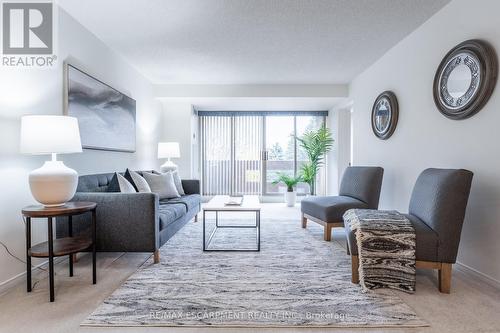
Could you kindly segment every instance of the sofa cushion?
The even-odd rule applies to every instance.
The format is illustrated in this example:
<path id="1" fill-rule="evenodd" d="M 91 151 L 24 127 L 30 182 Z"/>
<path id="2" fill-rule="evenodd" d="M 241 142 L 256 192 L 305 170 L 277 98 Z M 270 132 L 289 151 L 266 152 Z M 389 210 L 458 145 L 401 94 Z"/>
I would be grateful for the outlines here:
<path id="1" fill-rule="evenodd" d="M 179 198 L 169 199 L 165 200 L 161 200 L 160 203 L 161 205 L 166 204 L 164 205 L 173 204 L 181 204 L 185 206 L 186 213 L 189 210 L 199 210 L 199 206 L 201 202 L 201 195 L 197 194 L 192 194 L 190 195 L 185 195 Z"/>
<path id="2" fill-rule="evenodd" d="M 133 185 L 123 176 L 121 174 L 115 173 L 109 184 L 107 188 L 107 192 L 112 192 L 131 193 L 136 193 L 136 191 Z"/>
<path id="3" fill-rule="evenodd" d="M 327 222 L 342 222 L 343 220 L 342 216 L 348 209 L 357 208 L 368 208 L 367 204 L 357 199 L 346 196 L 311 196 L 301 200 L 301 212 Z"/>
<path id="4" fill-rule="evenodd" d="M 172 170 L 172 174 L 176 188 L 178 192 L 181 196 L 185 195 L 184 189 L 183 189 L 182 185 L 182 181 L 179 175 L 177 170 L 173 171 Z"/>
<path id="5" fill-rule="evenodd" d="M 159 207 L 160 230 L 162 230 L 172 223 L 186 214 L 186 210 L 184 204 L 160 204 Z"/>
<path id="6" fill-rule="evenodd" d="M 157 193 L 160 199 L 164 199 L 175 198 L 180 197 L 175 185 L 173 177 L 171 173 L 155 174 L 147 172 L 143 172 L 143 176 L 149 185 L 153 193 Z"/>
<path id="7" fill-rule="evenodd" d="M 77 192 L 107 192 L 107 188 L 111 180 L 114 176 L 114 173 L 105 173 L 107 174 L 84 175 L 79 177 L 78 181 Z"/>
<path id="8" fill-rule="evenodd" d="M 107 192 L 108 186 L 115 174 L 116 173 L 105 173 L 101 174 L 97 174 L 85 175 L 79 176 L 77 190 L 77 192 Z M 145 171 L 136 171 L 141 175 Z"/>
<path id="9" fill-rule="evenodd" d="M 138 173 L 134 171 L 127 169 L 124 175 L 125 178 L 133 185 L 137 192 L 144 193 L 150 193 L 152 192 L 150 187 L 146 180 Z"/>
<path id="10" fill-rule="evenodd" d="M 438 261 L 438 247 L 439 241 L 437 233 L 415 216 L 406 214 L 405 215 L 410 221 L 415 229 L 416 237 L 416 260 L 429 261 Z M 349 248 L 352 255 L 357 255 L 358 251 L 355 233 L 351 230 L 349 225 L 345 225 L 345 230 L 348 240 Z"/>

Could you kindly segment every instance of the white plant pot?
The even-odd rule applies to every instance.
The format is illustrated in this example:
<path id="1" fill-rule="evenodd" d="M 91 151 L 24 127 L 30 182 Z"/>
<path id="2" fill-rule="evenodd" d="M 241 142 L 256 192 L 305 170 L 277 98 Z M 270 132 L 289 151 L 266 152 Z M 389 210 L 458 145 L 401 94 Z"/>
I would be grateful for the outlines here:
<path id="1" fill-rule="evenodd" d="M 296 202 L 296 193 L 295 191 L 291 192 L 286 191 L 284 195 L 285 201 L 288 207 L 294 207 Z"/>
<path id="2" fill-rule="evenodd" d="M 60 161 L 46 161 L 42 167 L 32 171 L 29 175 L 29 184 L 33 197 L 40 203 L 48 207 L 59 206 L 63 205 L 73 197 L 76 191 L 78 180 L 78 175 L 76 171 L 66 166 Z"/>

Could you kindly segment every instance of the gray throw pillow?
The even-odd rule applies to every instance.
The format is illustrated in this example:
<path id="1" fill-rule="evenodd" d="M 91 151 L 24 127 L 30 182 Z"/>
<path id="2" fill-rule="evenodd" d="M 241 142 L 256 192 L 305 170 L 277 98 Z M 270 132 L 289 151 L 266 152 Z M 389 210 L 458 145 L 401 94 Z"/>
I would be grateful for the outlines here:
<path id="1" fill-rule="evenodd" d="M 181 196 L 185 195 L 185 193 L 182 186 L 182 182 L 180 177 L 178 173 L 178 171 L 173 171 L 171 172 L 173 177 L 176 188 L 178 192 Z"/>
<path id="2" fill-rule="evenodd" d="M 137 192 L 144 193 L 151 193 L 152 191 L 149 185 L 145 179 L 140 175 L 137 172 L 129 170 L 129 172 L 130 176 L 134 183 L 137 189 Z"/>
<path id="3" fill-rule="evenodd" d="M 165 199 L 176 198 L 180 197 L 180 196 L 175 185 L 173 177 L 171 173 L 165 173 L 159 175 L 147 172 L 143 172 L 143 176 L 149 185 L 152 192 L 158 194 L 160 199 Z"/>

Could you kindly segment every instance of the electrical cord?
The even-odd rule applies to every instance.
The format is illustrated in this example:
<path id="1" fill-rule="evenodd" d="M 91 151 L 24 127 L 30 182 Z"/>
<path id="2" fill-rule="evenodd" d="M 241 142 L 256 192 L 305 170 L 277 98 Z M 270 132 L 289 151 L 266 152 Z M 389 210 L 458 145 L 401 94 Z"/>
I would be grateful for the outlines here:
<path id="1" fill-rule="evenodd" d="M 25 264 L 26 264 L 26 261 L 23 260 L 18 257 L 12 253 L 6 245 L 7 244 L 5 244 L 1 241 L 0 240 L 0 245 L 4 248 L 8 255 L 9 255 L 15 259 Z"/>
<path id="2" fill-rule="evenodd" d="M 26 264 L 26 261 L 21 259 L 15 255 L 11 253 L 11 252 L 7 246 L 6 245 L 6 244 L 1 241 L 0 240 L 0 245 L 4 248 L 7 254 L 18 261 L 24 264 Z M 31 267 L 42 271 L 47 272 L 47 269 L 42 268 L 38 266 L 31 264 Z"/>
<path id="3" fill-rule="evenodd" d="M 0 240 L 0 245 L 4 248 L 7 254 L 18 261 L 26 265 L 26 261 L 20 258 L 11 252 L 7 245 L 1 241 Z M 121 255 L 114 259 L 111 263 L 112 264 L 121 258 L 127 253 L 125 252 L 124 251 Z M 38 269 L 42 271 L 47 272 L 47 269 L 42 268 L 37 266 L 32 265 L 31 266 L 36 269 Z M 23 222 L 26 228 L 26 221 L 24 216 L 22 216 Z M 33 285 L 33 288 L 38 282 L 40 281 L 35 281 Z M 145 262 L 149 259 L 148 257 Z M 54 274 L 56 275 L 55 271 Z"/>
<path id="4" fill-rule="evenodd" d="M 22 263 L 26 264 L 26 261 L 23 260 L 18 257 L 12 253 L 11 252 L 7 246 L 1 241 L 0 240 L 0 245 L 4 248 L 7 254 Z M 30 265 L 34 268 L 38 269 L 42 271 L 47 272 L 47 270 L 43 268 L 32 265 Z M 41 281 L 39 280 L 35 281 L 34 280 L 32 287 L 33 288 Z"/>
<path id="5" fill-rule="evenodd" d="M 24 264 L 26 264 L 26 261 L 13 254 L 8 247 L 4 242 L 0 241 L 0 245 L 4 248 L 7 254 L 18 261 Z M 42 271 L 47 272 L 47 269 L 35 266 L 32 263 L 31 266 L 36 269 L 38 269 Z M 23 215 L 22 218 L 22 219 L 25 226 L 26 226 L 26 221 Z"/>

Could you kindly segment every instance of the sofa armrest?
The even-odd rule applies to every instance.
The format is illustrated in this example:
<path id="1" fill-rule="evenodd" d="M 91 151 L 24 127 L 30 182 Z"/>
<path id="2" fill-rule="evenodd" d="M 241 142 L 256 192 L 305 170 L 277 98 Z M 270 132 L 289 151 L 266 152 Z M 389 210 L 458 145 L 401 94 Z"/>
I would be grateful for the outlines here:
<path id="1" fill-rule="evenodd" d="M 186 180 L 182 180 L 182 186 L 184 190 L 185 194 L 200 194 L 200 181 L 195 179 L 190 179 Z"/>
<path id="2" fill-rule="evenodd" d="M 159 248 L 159 219 L 158 215 L 159 199 L 158 195 L 153 193 L 120 193 L 98 192 L 77 192 L 71 201 L 89 201 L 97 203 L 97 247 L 99 251 L 128 251 L 145 252 L 154 251 Z M 75 235 L 82 233 L 87 232 L 90 225 L 90 214 L 85 214 L 74 217 L 73 229 Z M 58 219 L 57 232 L 57 237 L 64 237 L 67 233 L 67 225 L 66 221 Z"/>

